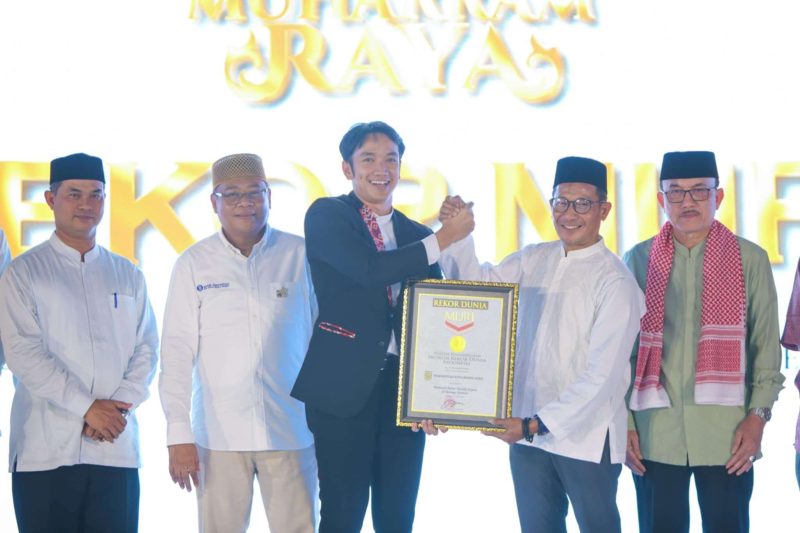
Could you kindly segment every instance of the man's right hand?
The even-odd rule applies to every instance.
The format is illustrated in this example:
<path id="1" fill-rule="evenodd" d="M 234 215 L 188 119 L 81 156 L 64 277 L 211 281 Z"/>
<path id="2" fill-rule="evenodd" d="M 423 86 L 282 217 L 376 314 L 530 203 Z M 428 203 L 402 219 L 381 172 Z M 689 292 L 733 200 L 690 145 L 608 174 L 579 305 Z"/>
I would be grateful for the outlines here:
<path id="1" fill-rule="evenodd" d="M 447 197 L 443 203 L 440 213 L 440 219 L 442 223 L 442 227 L 436 232 L 436 235 L 440 250 L 443 250 L 452 244 L 465 238 L 472 232 L 475 226 L 474 216 L 472 210 L 473 202 L 465 203 L 458 197 Z M 459 201 L 463 206 L 457 207 Z M 447 215 L 443 214 L 447 211 Z"/>
<path id="2" fill-rule="evenodd" d="M 440 208 L 438 219 L 441 223 L 442 222 L 458 214 L 461 209 L 466 207 L 467 205 L 460 196 L 448 196 L 445 197 Z"/>
<path id="3" fill-rule="evenodd" d="M 638 434 L 635 430 L 628 430 L 627 435 L 626 457 L 625 464 L 631 469 L 633 473 L 641 476 L 645 474 L 646 469 L 642 461 L 644 459 L 640 449 Z"/>
<path id="4" fill-rule="evenodd" d="M 85 414 L 84 419 L 87 425 L 103 438 L 98 440 L 113 442 L 125 429 L 127 422 L 122 412 L 131 409 L 132 404 L 125 402 L 114 400 L 99 399 L 94 401 Z"/>
<path id="5" fill-rule="evenodd" d="M 169 456 L 169 471 L 173 482 L 178 484 L 180 488 L 192 492 L 192 481 L 196 488 L 199 484 L 199 458 L 196 445 L 192 443 L 186 444 L 178 444 L 168 446 Z"/>

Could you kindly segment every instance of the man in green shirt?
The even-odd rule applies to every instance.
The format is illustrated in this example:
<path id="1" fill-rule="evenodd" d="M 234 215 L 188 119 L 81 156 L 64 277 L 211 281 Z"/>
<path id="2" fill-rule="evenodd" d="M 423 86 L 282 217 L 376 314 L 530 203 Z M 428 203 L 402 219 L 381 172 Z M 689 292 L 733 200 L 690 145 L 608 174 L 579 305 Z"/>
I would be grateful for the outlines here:
<path id="1" fill-rule="evenodd" d="M 672 152 L 664 155 L 657 199 L 669 219 L 657 236 L 635 246 L 622 258 L 646 293 L 647 313 L 643 318 L 640 338 L 631 358 L 635 376 L 631 387 L 628 443 L 626 463 L 634 473 L 641 532 L 689 532 L 689 481 L 694 476 L 704 531 L 747 532 L 749 527 L 749 502 L 753 486 L 753 461 L 760 457 L 761 438 L 781 386 L 777 297 L 768 257 L 762 247 L 736 236 L 713 217 L 724 196 L 713 152 Z"/>

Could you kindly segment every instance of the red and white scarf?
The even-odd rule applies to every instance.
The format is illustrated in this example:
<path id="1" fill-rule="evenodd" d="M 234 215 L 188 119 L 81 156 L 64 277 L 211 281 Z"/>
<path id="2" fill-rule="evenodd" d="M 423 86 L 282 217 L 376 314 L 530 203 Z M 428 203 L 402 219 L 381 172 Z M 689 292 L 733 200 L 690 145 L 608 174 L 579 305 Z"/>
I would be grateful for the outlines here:
<path id="1" fill-rule="evenodd" d="M 385 245 L 376 214 L 370 208 L 363 204 L 359 211 L 359 212 L 369 231 L 377 250 L 380 251 L 385 251 Z M 392 287 L 387 285 L 387 296 L 390 307 L 394 304 L 393 300 Z"/>
<path id="2" fill-rule="evenodd" d="M 746 332 L 746 296 L 740 249 L 735 235 L 719 222 L 714 220 L 707 238 L 703 266 L 703 281 L 700 337 L 697 348 L 694 400 L 696 404 L 739 406 L 744 404 L 745 342 Z M 641 321 L 641 330 L 634 383 L 630 401 L 630 409 L 639 410 L 670 406 L 670 401 L 660 380 L 663 352 L 663 340 L 665 293 L 673 262 L 674 248 L 671 223 L 667 222 L 653 241 L 649 257 L 645 295 L 647 311 Z"/>

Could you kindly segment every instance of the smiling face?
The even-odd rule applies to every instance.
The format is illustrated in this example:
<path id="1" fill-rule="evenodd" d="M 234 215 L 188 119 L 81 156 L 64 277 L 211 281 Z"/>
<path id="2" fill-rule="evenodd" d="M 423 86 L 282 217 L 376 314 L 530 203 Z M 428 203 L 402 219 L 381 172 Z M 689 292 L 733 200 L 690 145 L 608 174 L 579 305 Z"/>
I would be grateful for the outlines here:
<path id="1" fill-rule="evenodd" d="M 48 205 L 53 211 L 57 235 L 65 242 L 71 246 L 83 251 L 93 246 L 97 227 L 101 220 L 104 213 L 104 202 L 105 196 L 104 185 L 101 181 L 77 179 L 61 181 L 54 188 L 56 192 L 46 191 L 45 198 Z"/>
<path id="2" fill-rule="evenodd" d="M 225 181 L 217 186 L 211 197 L 212 206 L 220 221 L 224 233 L 234 245 L 251 245 L 259 241 L 265 230 L 271 205 L 271 192 L 268 188 L 266 182 L 259 178 L 233 178 Z"/>
<path id="3" fill-rule="evenodd" d="M 555 188 L 553 196 L 564 198 L 571 201 L 581 198 L 594 202 L 587 213 L 580 214 L 575 211 L 571 204 L 565 212 L 557 212 L 551 208 L 554 226 L 566 252 L 574 251 L 591 246 L 600 240 L 600 224 L 609 214 L 611 207 L 611 203 L 600 201 L 597 189 L 594 185 L 583 183 L 561 183 Z"/>
<path id="4" fill-rule="evenodd" d="M 686 193 L 682 201 L 674 203 L 668 201 L 664 193 L 660 191 L 657 196 L 659 203 L 664 210 L 673 228 L 673 236 L 682 244 L 690 248 L 704 240 L 710 230 L 717 209 L 724 197 L 724 191 L 720 188 L 716 188 L 716 180 L 712 177 L 705 178 L 693 178 L 662 180 L 661 185 L 663 191 L 677 190 L 712 189 L 707 199 L 700 201 L 693 200 L 690 193 Z"/>
<path id="5" fill-rule="evenodd" d="M 389 214 L 392 208 L 392 194 L 399 181 L 400 169 L 400 156 L 398 146 L 384 134 L 379 133 L 368 136 L 360 147 L 355 150 L 349 161 L 342 161 L 342 169 L 347 179 L 351 180 L 354 193 L 362 202 L 379 215 Z"/>

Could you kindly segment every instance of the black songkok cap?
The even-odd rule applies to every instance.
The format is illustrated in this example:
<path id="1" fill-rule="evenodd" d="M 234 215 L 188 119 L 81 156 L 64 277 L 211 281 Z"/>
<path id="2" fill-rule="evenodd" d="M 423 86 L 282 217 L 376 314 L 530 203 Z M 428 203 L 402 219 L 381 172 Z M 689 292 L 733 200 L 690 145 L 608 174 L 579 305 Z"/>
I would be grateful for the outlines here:
<path id="1" fill-rule="evenodd" d="M 689 178 L 707 178 L 709 177 L 719 179 L 717 167 L 714 153 L 709 151 L 687 151 L 685 152 L 669 152 L 664 154 L 661 169 L 660 180 L 680 179 Z"/>
<path id="2" fill-rule="evenodd" d="M 589 158 L 571 156 L 563 158 L 558 161 L 553 188 L 562 183 L 584 183 L 596 186 L 600 191 L 607 192 L 607 170 L 604 164 Z"/>
<path id="3" fill-rule="evenodd" d="M 93 180 L 105 183 L 104 171 L 102 161 L 100 158 L 82 153 L 77 153 L 52 160 L 50 164 L 50 184 L 67 180 L 78 179 Z"/>

